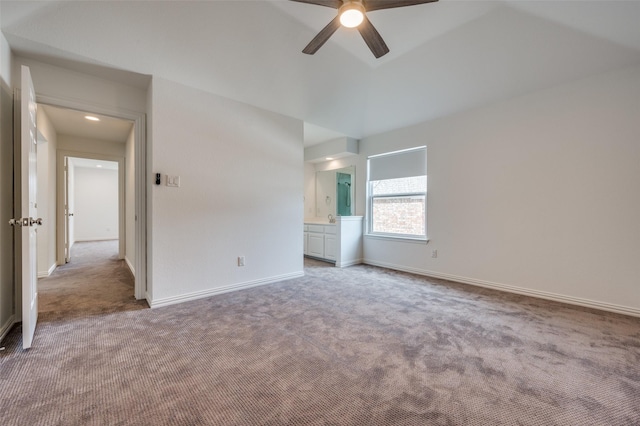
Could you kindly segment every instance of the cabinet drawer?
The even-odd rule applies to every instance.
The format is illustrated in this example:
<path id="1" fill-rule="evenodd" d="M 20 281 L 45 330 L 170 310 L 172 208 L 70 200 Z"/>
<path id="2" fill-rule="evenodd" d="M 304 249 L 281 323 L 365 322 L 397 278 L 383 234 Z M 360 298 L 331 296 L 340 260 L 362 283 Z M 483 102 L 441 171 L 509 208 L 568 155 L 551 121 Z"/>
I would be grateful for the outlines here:
<path id="1" fill-rule="evenodd" d="M 336 226 L 334 225 L 326 225 L 328 226 L 324 226 L 324 233 L 327 234 L 331 234 L 335 235 L 336 233 Z"/>
<path id="2" fill-rule="evenodd" d="M 320 233 L 324 233 L 324 226 L 320 225 L 307 225 L 308 227 L 308 232 Z"/>

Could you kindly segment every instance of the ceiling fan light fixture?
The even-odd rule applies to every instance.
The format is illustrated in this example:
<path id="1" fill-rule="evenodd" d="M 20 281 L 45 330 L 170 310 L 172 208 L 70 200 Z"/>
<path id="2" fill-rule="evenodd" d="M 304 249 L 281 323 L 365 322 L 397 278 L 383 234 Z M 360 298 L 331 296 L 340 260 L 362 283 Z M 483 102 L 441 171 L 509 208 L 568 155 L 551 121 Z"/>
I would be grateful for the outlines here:
<path id="1" fill-rule="evenodd" d="M 366 12 L 412 6 L 428 3 L 436 2 L 439 0 L 290 0 L 296 2 L 312 4 L 337 9 L 338 13 L 308 44 L 301 52 L 310 55 L 315 54 L 334 33 L 342 26 L 349 28 L 356 28 L 373 54 L 377 59 L 390 52 L 388 47 L 379 33 L 371 22 L 366 16 Z M 365 7 L 363 2 L 367 2 Z"/>
<path id="2" fill-rule="evenodd" d="M 364 14 L 365 10 L 363 4 L 357 1 L 352 1 L 344 4 L 340 9 L 340 21 L 341 25 L 347 28 L 354 28 L 358 26 L 363 22 L 364 18 Z"/>

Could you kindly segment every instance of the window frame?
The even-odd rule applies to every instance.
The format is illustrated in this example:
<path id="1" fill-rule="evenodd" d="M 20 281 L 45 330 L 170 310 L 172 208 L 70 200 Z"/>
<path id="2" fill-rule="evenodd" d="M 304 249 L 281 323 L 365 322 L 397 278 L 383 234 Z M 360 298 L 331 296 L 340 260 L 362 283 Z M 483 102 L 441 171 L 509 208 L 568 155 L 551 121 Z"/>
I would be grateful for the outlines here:
<path id="1" fill-rule="evenodd" d="M 427 230 L 427 219 L 428 187 L 425 187 L 425 192 L 413 192 L 373 195 L 373 182 L 381 181 L 386 179 L 370 181 L 371 159 L 377 157 L 387 156 L 421 150 L 426 154 L 426 146 L 421 146 L 413 148 L 369 156 L 367 159 L 367 181 L 366 190 L 367 194 L 366 213 L 366 228 L 365 237 L 377 239 L 392 240 L 425 243 L 429 241 Z M 373 227 L 374 219 L 373 210 L 374 200 L 379 199 L 406 198 L 410 197 L 423 197 L 424 201 L 424 235 L 409 234 L 385 232 L 374 232 Z M 425 166 L 424 177 L 428 182 L 427 170 Z"/>

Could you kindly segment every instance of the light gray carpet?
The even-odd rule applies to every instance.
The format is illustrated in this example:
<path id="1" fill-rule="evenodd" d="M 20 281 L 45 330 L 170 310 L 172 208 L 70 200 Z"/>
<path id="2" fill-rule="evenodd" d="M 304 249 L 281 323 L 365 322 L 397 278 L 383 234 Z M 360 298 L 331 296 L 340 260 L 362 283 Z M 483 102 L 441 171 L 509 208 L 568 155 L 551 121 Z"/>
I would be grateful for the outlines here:
<path id="1" fill-rule="evenodd" d="M 6 339 L 7 350 L 0 353 L 0 423 L 7 425 L 65 424 L 247 425 L 640 425 L 640 319 L 579 308 L 366 266 L 337 269 L 321 262 L 306 260 L 306 277 L 153 310 L 122 301 L 123 311 L 110 312 L 67 306 L 62 299 L 38 327 L 33 348 L 23 352 L 18 328 Z M 101 273 L 91 276 L 106 286 L 119 286 L 118 274 Z M 47 291 L 41 290 L 42 304 L 46 306 Z M 81 274 L 93 274 L 90 262 Z M 132 285 L 122 298 L 133 297 Z"/>
<path id="2" fill-rule="evenodd" d="M 49 278 L 39 279 L 39 321 L 46 322 L 60 320 L 68 320 L 73 317 L 80 317 L 148 308 L 146 301 L 136 301 L 134 296 L 133 277 L 125 262 L 118 259 L 118 240 L 91 242 L 76 242 L 72 248 L 71 262 L 57 268 Z"/>

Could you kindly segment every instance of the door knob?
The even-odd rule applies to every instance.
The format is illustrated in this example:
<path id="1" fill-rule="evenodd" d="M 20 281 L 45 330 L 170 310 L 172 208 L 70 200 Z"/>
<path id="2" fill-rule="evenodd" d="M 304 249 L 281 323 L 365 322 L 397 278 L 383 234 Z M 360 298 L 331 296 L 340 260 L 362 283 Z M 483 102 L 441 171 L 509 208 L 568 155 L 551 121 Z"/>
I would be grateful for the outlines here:
<path id="1" fill-rule="evenodd" d="M 30 226 L 30 218 L 22 218 L 18 219 L 10 219 L 9 221 L 9 225 L 17 227 L 21 227 L 25 226 L 26 227 Z"/>
<path id="2" fill-rule="evenodd" d="M 42 218 L 38 218 L 36 219 L 30 218 L 30 226 L 33 226 L 34 224 L 41 225 L 43 224 L 43 220 Z"/>

